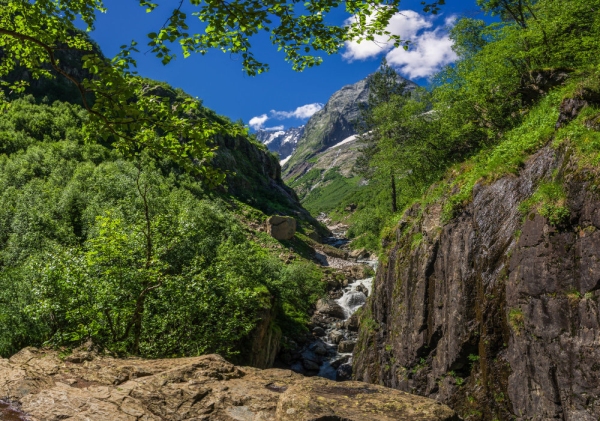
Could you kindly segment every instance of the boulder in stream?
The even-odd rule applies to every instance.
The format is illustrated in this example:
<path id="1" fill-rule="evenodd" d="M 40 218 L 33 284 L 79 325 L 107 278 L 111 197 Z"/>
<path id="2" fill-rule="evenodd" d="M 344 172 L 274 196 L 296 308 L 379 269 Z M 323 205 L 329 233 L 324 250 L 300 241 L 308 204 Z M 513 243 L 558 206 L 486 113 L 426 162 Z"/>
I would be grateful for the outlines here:
<path id="1" fill-rule="evenodd" d="M 351 353 L 354 349 L 356 342 L 354 341 L 341 341 L 338 346 L 338 352 L 343 353 Z"/>
<path id="2" fill-rule="evenodd" d="M 347 381 L 352 379 L 352 365 L 347 363 L 340 365 L 336 372 L 336 380 L 341 381 Z"/>
<path id="3" fill-rule="evenodd" d="M 356 291 L 363 293 L 366 296 L 364 297 L 368 297 L 369 293 L 369 292 L 366 286 L 365 286 L 361 283 L 356 287 Z"/>
<path id="4" fill-rule="evenodd" d="M 320 313 L 324 314 L 340 319 L 345 319 L 346 315 L 344 310 L 336 301 L 331 300 L 319 299 L 316 305 L 316 310 Z"/>
<path id="5" fill-rule="evenodd" d="M 344 338 L 344 333 L 338 330 L 334 330 L 329 333 L 329 339 L 332 343 L 337 344 Z"/>
<path id="6" fill-rule="evenodd" d="M 346 363 L 350 360 L 350 356 L 348 355 L 344 355 L 331 361 L 330 364 L 333 368 L 338 369 L 341 365 Z"/>
<path id="7" fill-rule="evenodd" d="M 359 318 L 357 313 L 354 313 L 349 319 L 344 322 L 344 327 L 350 331 L 352 331 L 357 332 L 359 328 Z"/>
<path id="8" fill-rule="evenodd" d="M 325 336 L 326 332 L 325 331 L 322 327 L 318 326 L 312 330 L 313 335 L 318 336 L 316 337 L 321 337 Z"/>

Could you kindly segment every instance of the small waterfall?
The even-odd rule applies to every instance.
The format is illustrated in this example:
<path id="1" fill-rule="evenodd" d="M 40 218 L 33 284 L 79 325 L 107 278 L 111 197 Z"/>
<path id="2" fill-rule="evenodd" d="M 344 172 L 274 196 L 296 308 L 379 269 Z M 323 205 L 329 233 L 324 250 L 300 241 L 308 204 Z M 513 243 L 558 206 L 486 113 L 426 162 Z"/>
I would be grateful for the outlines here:
<path id="1" fill-rule="evenodd" d="M 352 362 L 352 352 L 340 352 L 338 343 L 348 339 L 353 339 L 351 333 L 346 326 L 347 322 L 354 313 L 366 303 L 367 296 L 371 294 L 373 278 L 371 277 L 353 282 L 346 287 L 342 296 L 335 301 L 344 309 L 346 317 L 343 321 L 332 326 L 326 330 L 326 334 L 323 341 L 327 347 L 335 351 L 335 353 L 330 353 L 321 366 L 319 371 L 318 376 L 334 380 L 338 380 L 338 370 L 342 365 L 351 366 Z M 363 288 L 368 292 L 366 296 L 362 290 Z M 333 340 L 334 336 L 337 340 L 337 345 Z"/>
<path id="2" fill-rule="evenodd" d="M 367 278 L 365 279 L 356 281 L 348 285 L 344 290 L 344 295 L 335 301 L 344 309 L 346 316 L 346 320 L 366 303 L 367 295 L 363 292 L 357 290 L 357 287 L 362 286 L 366 288 L 369 296 L 371 293 L 373 278 Z"/>

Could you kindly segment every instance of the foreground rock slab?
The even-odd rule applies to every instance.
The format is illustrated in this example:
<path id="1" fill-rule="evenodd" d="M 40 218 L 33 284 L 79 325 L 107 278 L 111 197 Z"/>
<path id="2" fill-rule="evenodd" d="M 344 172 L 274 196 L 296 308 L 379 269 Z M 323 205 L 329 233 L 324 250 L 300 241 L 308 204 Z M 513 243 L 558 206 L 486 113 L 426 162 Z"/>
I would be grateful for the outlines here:
<path id="1" fill-rule="evenodd" d="M 188 358 L 154 360 L 132 359 L 117 359 L 89 353 L 72 358 L 61 359 L 56 352 L 26 348 L 8 360 L 0 359 L 0 394 L 26 414 L 31 421 L 85 420 L 92 421 L 152 421 L 156 420 L 257 421 L 316 421 L 320 420 L 383 421 L 401 420 L 438 421 L 459 420 L 452 410 L 436 401 L 381 387 L 358 382 L 337 383 L 321 378 L 306 378 L 289 370 L 273 369 L 263 370 L 247 367 L 236 367 L 217 355 Z"/>
<path id="2" fill-rule="evenodd" d="M 339 383 L 324 379 L 312 377 L 306 379 L 291 386 L 284 392 L 279 401 L 275 419 L 279 421 L 287 421 L 332 420 L 336 421 L 349 420 L 366 420 L 383 421 L 406 420 L 458 420 L 453 411 L 446 406 L 426 398 L 420 397 L 403 392 L 375 385 L 370 385 L 360 382 L 347 382 Z"/>

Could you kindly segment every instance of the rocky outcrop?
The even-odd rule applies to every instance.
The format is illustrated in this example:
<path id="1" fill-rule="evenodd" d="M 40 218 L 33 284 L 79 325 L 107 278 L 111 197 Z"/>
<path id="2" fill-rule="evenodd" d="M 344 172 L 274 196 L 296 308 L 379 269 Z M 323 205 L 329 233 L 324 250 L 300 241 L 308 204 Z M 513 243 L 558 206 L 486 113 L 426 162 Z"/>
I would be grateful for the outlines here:
<path id="1" fill-rule="evenodd" d="M 597 192 L 598 174 L 577 165 L 568 150 L 558 151 L 546 146 L 532 157 L 517 176 L 507 176 L 488 185 L 476 184 L 471 202 L 446 224 L 441 222 L 442 204 L 438 202 L 423 208 L 415 206 L 406 213 L 392 238 L 388 238 L 387 260 L 380 264 L 371 298 L 361 313 L 359 342 L 355 351 L 354 378 L 438 399 L 469 419 L 499 420 L 597 420 L 600 415 L 600 308 L 600 197 Z M 523 217 L 518 205 L 532 195 L 541 181 L 550 181 L 563 184 L 570 215 L 556 227 L 535 211 Z"/>
<path id="2" fill-rule="evenodd" d="M 246 367 L 236 367 L 217 355 L 164 360 L 116 359 L 87 353 L 84 362 L 74 363 L 62 360 L 56 352 L 27 348 L 8 360 L 0 359 L 0 395 L 11 401 L 14 408 L 25 414 L 30 421 L 55 421 L 67 419 L 97 421 L 205 420 L 218 421 L 298 421 L 321 420 L 384 421 L 392 420 L 447 421 L 456 419 L 454 412 L 447 407 L 431 400 L 358 382 L 347 383 L 342 386 L 324 379 L 306 378 L 289 370 L 274 369 L 264 370 Z M 6 410 L 7 404 L 3 402 L 0 411 Z"/>
<path id="3" fill-rule="evenodd" d="M 272 216 L 267 219 L 266 223 L 266 227 L 267 233 L 277 240 L 289 240 L 293 238 L 296 232 L 296 223 L 295 219 L 290 217 L 276 216 Z"/>
<path id="4" fill-rule="evenodd" d="M 311 117 L 304 128 L 304 133 L 298 141 L 296 149 L 289 160 L 283 167 L 285 180 L 292 179 L 308 171 L 314 165 L 307 160 L 356 134 L 355 126 L 360 117 L 361 107 L 365 106 L 369 97 L 370 76 L 353 84 L 344 86 L 333 94 L 323 108 Z M 407 83 L 407 89 L 414 89 L 417 85 L 400 77 L 401 81 Z M 340 150 L 331 151 L 329 161 L 339 155 Z M 348 158 L 340 159 L 340 163 L 345 162 Z M 353 160 L 356 154 L 352 153 Z"/>
<path id="5" fill-rule="evenodd" d="M 283 394 L 278 403 L 276 415 L 277 420 L 284 421 L 333 420 L 331 421 L 356 420 L 384 421 L 407 420 L 459 420 L 448 408 L 429 400 L 418 401 L 415 396 L 404 393 L 358 382 L 347 382 L 339 384 L 323 379 L 316 379 L 300 382 L 292 386 Z"/>
<path id="6" fill-rule="evenodd" d="M 279 155 L 279 159 L 283 160 L 289 157 L 294 151 L 299 140 L 303 134 L 304 130 L 304 126 L 292 127 L 285 130 L 274 131 L 264 130 L 258 130 L 255 134 L 257 140 L 264 144 L 270 151 L 275 152 Z"/>

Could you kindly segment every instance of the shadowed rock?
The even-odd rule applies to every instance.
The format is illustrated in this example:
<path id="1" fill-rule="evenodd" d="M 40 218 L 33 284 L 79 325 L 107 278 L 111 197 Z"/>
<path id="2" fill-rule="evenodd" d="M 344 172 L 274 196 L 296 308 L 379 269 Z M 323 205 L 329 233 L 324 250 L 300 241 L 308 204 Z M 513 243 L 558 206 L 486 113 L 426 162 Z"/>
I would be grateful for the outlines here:
<path id="1" fill-rule="evenodd" d="M 472 192 L 473 199 L 451 221 L 442 221 L 442 203 L 432 203 L 423 208 L 415 206 L 406 213 L 390 243 L 386 261 L 378 270 L 370 298 L 361 316 L 359 340 L 354 351 L 354 375 L 356 379 L 393 387 L 440 400 L 464 415 L 477 411 L 490 419 L 551 420 L 599 420 L 600 376 L 600 310 L 600 197 L 597 192 L 597 169 L 588 169 L 569 152 L 545 147 L 532 156 L 517 175 L 509 175 L 489 184 L 476 184 Z M 557 227 L 534 210 L 523 216 L 518 206 L 533 194 L 542 182 L 558 182 L 564 187 L 567 215 Z M 410 242 L 416 232 L 423 235 L 423 242 L 415 248 Z"/>

